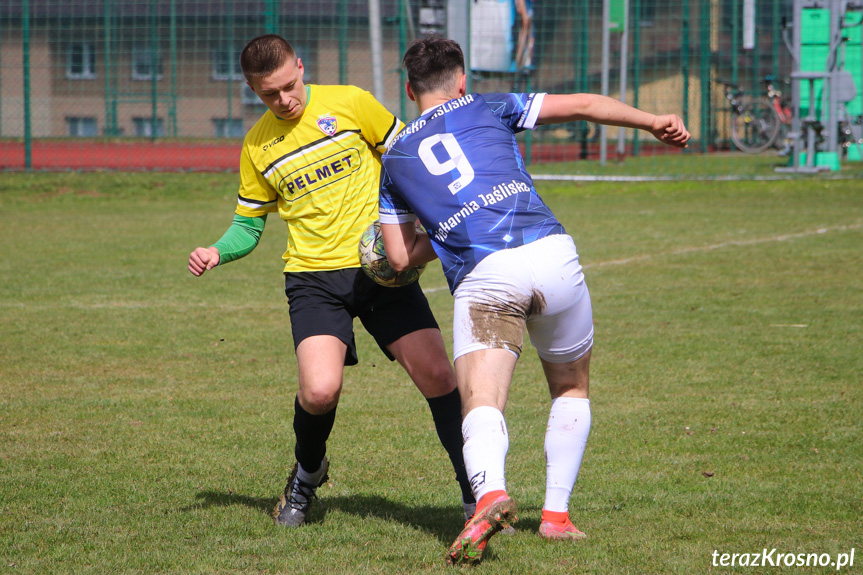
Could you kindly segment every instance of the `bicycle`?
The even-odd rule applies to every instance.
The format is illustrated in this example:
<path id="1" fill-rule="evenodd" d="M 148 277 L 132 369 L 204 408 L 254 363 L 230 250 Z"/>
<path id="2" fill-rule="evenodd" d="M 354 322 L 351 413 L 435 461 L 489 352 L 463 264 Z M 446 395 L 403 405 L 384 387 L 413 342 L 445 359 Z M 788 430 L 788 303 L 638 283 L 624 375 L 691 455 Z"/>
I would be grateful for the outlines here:
<path id="1" fill-rule="evenodd" d="M 725 96 L 732 108 L 731 131 L 732 140 L 737 148 L 748 153 L 759 153 L 772 146 L 779 148 L 780 141 L 783 145 L 778 153 L 781 157 L 790 154 L 792 150 L 792 143 L 787 137 L 793 118 L 793 112 L 787 98 L 783 98 L 783 92 L 776 88 L 774 76 L 767 75 L 761 81 L 765 86 L 766 96 L 749 97 L 740 86 L 720 80 L 717 82 L 725 86 Z M 838 113 L 839 121 L 836 126 L 837 132 L 837 142 L 847 156 L 849 148 L 856 147 L 859 154 L 863 157 L 863 118 L 850 116 L 843 103 L 840 103 Z M 815 146 L 820 148 L 826 137 L 821 120 L 807 121 L 815 131 Z"/>
<path id="2" fill-rule="evenodd" d="M 787 99 L 783 99 L 782 91 L 775 89 L 773 76 L 767 75 L 762 81 L 765 85 L 767 98 L 772 104 L 780 123 L 780 132 L 775 141 L 777 145 L 780 138 L 785 143 L 778 155 L 788 155 L 791 151 L 792 143 L 788 140 L 787 135 L 793 116 L 793 112 Z M 851 117 L 843 103 L 840 103 L 838 113 L 839 121 L 837 127 L 837 144 L 844 149 L 844 154 L 847 154 L 847 149 L 855 145 L 863 152 L 863 128 L 860 117 Z M 824 140 L 823 132 L 824 128 L 820 121 L 815 121 L 814 126 L 816 134 L 816 145 L 820 145 Z M 788 80 L 783 83 L 789 84 Z"/>
<path id="3" fill-rule="evenodd" d="M 717 82 L 725 86 L 725 96 L 731 107 L 731 138 L 736 147 L 745 153 L 760 153 L 774 145 L 784 124 L 790 123 L 791 115 L 790 108 L 786 110 L 781 100 L 781 93 L 772 86 L 772 78 L 768 77 L 768 97 L 759 97 L 753 98 L 747 95 L 742 88 L 732 83 L 720 80 Z"/>
<path id="4" fill-rule="evenodd" d="M 786 155 L 790 152 L 790 143 L 787 139 L 787 134 L 792 122 L 793 116 L 790 100 L 783 97 L 783 92 L 775 88 L 774 84 L 775 80 L 774 76 L 768 75 L 762 81 L 765 85 L 767 97 L 772 104 L 780 123 L 780 131 L 773 143 L 778 146 L 780 140 L 784 144 L 782 149 L 779 154 Z M 783 84 L 790 85 L 790 81 L 784 80 Z"/>

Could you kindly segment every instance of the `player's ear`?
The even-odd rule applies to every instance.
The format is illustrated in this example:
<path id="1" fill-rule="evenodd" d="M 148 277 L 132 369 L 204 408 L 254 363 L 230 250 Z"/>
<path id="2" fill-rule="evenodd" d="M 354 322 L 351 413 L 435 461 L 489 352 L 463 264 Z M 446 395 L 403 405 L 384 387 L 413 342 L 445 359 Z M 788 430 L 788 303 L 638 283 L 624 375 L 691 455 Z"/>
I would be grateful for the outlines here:
<path id="1" fill-rule="evenodd" d="M 416 99 L 412 89 L 409 81 L 407 81 L 405 85 L 405 88 L 407 95 L 411 101 L 416 101 Z"/>
<path id="2" fill-rule="evenodd" d="M 459 86 L 459 97 L 464 96 L 466 93 L 466 74 L 463 74 L 460 79 Z"/>
<path id="3" fill-rule="evenodd" d="M 304 67 L 301 58 L 297 57 L 297 66 L 300 76 L 301 80 L 304 74 Z"/>

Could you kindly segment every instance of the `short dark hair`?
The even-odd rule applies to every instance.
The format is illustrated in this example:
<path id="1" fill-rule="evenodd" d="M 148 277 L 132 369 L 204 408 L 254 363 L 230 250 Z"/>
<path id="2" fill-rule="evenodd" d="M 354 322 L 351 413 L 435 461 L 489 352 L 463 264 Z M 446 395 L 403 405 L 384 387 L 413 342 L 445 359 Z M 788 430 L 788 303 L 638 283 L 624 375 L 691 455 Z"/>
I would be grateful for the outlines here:
<path id="1" fill-rule="evenodd" d="M 437 35 L 418 39 L 412 43 L 405 53 L 402 63 L 405 68 L 412 90 L 415 94 L 419 95 L 440 90 L 448 90 L 452 88 L 452 83 L 457 79 L 457 75 L 464 74 L 465 68 L 463 52 L 457 42 Z"/>
<path id="2" fill-rule="evenodd" d="M 253 78 L 260 78 L 268 75 L 279 69 L 290 59 L 296 61 L 297 57 L 293 48 L 289 42 L 277 34 L 267 34 L 255 38 L 248 42 L 242 51 L 240 57 L 241 69 L 246 79 L 251 82 Z"/>

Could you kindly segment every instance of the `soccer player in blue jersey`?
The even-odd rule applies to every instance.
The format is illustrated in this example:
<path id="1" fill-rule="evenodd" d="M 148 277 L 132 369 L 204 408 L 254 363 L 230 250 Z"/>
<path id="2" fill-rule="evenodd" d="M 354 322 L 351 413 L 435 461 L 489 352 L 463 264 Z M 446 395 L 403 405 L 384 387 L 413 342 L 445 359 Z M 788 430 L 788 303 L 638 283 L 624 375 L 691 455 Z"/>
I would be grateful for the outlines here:
<path id="1" fill-rule="evenodd" d="M 509 440 L 503 413 L 513 371 L 522 348 L 525 326 L 540 357 L 552 400 L 545 441 L 546 491 L 539 534 L 546 539 L 573 540 L 585 537 L 569 520 L 568 502 L 577 477 L 591 424 L 588 384 L 589 359 L 593 341 L 592 307 L 574 242 L 537 193 L 522 160 L 514 133 L 542 124 L 581 120 L 646 130 L 668 145 L 684 148 L 690 136 L 679 116 L 649 114 L 607 97 L 588 94 L 466 94 L 464 59 L 459 45 L 450 39 L 431 37 L 414 41 L 402 60 L 408 75 L 407 92 L 422 114 L 402 131 L 383 158 L 379 212 L 388 260 L 397 271 L 439 258 L 454 296 L 453 351 L 457 381 L 463 404 L 464 459 L 477 502 L 477 511 L 447 552 L 447 563 L 478 563 L 490 537 L 516 520 L 516 505 L 506 492 L 504 469 Z M 415 219 L 420 219 L 428 234 L 415 232 Z"/>

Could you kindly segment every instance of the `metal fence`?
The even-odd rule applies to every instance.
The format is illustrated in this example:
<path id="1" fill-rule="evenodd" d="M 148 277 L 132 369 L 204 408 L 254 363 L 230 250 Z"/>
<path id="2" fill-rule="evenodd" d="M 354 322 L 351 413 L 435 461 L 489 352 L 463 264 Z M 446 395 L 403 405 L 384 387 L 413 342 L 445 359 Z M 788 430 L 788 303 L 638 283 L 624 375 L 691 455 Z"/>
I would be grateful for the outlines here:
<path id="1" fill-rule="evenodd" d="M 605 92 L 651 112 L 674 112 L 683 117 L 695 138 L 690 150 L 703 153 L 729 148 L 727 105 L 717 79 L 732 81 L 755 93 L 763 90 L 760 80 L 767 75 L 786 78 L 791 70 L 791 58 L 782 36 L 791 20 L 791 0 L 534 0 L 432 0 L 3 0 L 0 4 L 0 169 L 235 169 L 242 137 L 264 110 L 241 76 L 237 55 L 247 40 L 262 33 L 277 32 L 291 41 L 306 66 L 306 83 L 351 83 L 372 91 L 388 108 L 407 121 L 417 114 L 404 94 L 400 58 L 411 38 L 434 32 L 462 39 L 470 63 L 469 88 L 474 91 Z M 617 130 L 610 132 L 603 152 L 600 130 L 582 123 L 540 129 L 523 138 L 529 162 L 571 161 L 620 152 L 630 155 L 670 153 L 629 130 L 618 143 Z"/>

